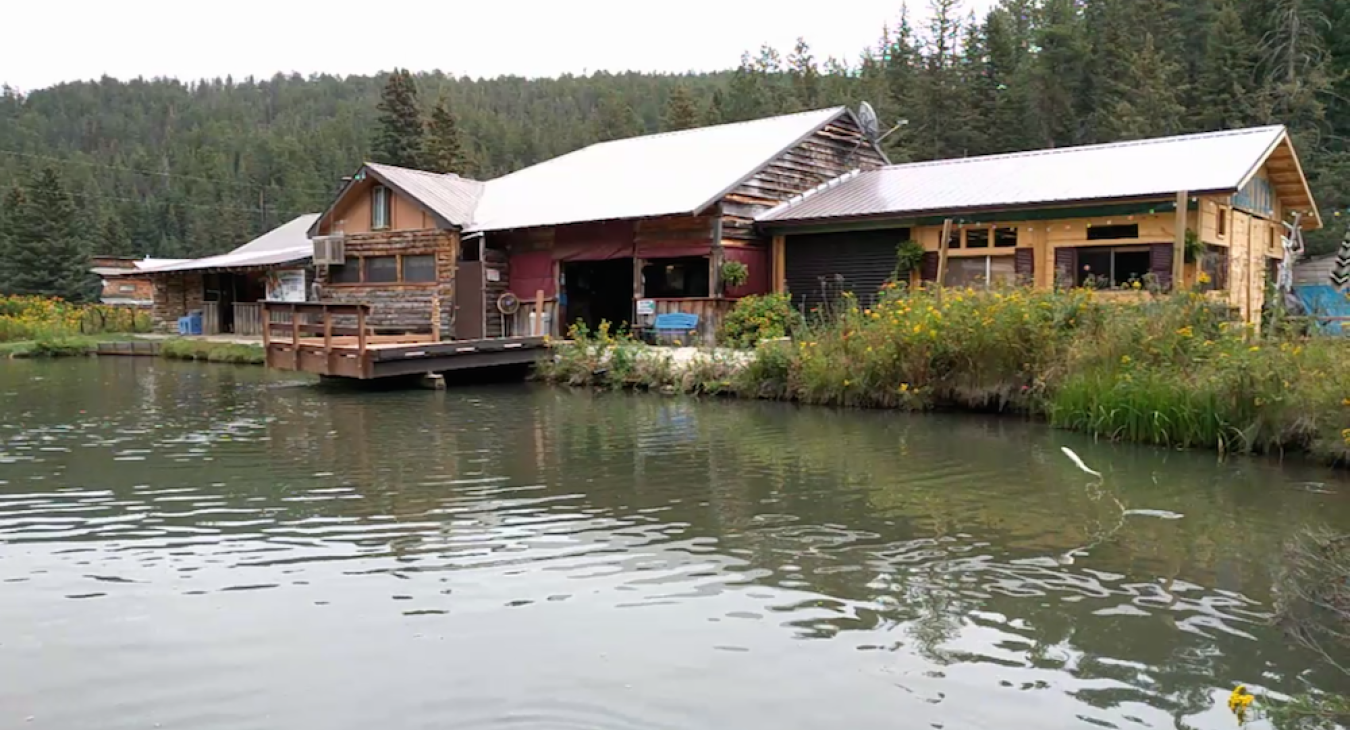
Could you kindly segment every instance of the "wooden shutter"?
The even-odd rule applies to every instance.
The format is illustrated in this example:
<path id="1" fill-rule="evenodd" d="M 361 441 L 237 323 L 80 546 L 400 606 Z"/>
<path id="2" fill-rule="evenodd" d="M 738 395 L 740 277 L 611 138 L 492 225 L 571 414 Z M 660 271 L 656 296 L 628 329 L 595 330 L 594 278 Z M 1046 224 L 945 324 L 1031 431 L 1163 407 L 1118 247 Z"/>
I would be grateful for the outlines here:
<path id="1" fill-rule="evenodd" d="M 923 257 L 920 271 L 921 279 L 926 282 L 931 282 L 936 281 L 938 273 L 939 263 L 939 254 L 936 252 L 926 252 Z"/>
<path id="2" fill-rule="evenodd" d="M 1029 284 L 1034 281 L 1035 265 L 1034 249 L 1028 248 L 1018 248 L 1015 252 L 1015 274 L 1019 283 L 1025 283 Z"/>
<path id="3" fill-rule="evenodd" d="M 1075 286 L 1077 278 L 1077 250 L 1073 248 L 1056 248 L 1054 253 L 1055 269 L 1055 286 L 1059 287 L 1061 280 L 1069 282 L 1068 286 Z"/>
<path id="4" fill-rule="evenodd" d="M 1150 247 L 1150 271 L 1157 279 L 1162 289 L 1171 289 L 1173 281 L 1173 244 L 1155 244 Z"/>

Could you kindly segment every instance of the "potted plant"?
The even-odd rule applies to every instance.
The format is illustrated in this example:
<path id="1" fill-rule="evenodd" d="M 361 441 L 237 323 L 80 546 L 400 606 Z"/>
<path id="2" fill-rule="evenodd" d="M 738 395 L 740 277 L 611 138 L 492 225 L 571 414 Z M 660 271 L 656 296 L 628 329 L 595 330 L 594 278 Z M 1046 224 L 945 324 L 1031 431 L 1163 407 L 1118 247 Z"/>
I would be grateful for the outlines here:
<path id="1" fill-rule="evenodd" d="M 726 261 L 721 264 L 720 270 L 723 292 L 742 286 L 748 281 L 749 272 L 746 264 L 736 261 Z"/>

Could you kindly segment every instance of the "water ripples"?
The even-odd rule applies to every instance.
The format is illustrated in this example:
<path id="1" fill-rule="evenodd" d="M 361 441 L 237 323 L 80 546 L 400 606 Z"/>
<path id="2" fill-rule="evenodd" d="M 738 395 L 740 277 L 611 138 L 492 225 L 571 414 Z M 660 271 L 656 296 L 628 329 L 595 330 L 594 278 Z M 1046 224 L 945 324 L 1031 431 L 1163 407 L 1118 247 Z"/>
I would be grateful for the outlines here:
<path id="1" fill-rule="evenodd" d="M 23 628 L 2 640 L 0 704 L 60 727 L 93 727 L 128 700 L 146 708 L 107 725 L 178 721 L 199 727 L 364 726 L 397 709 L 401 726 L 663 728 L 758 724 L 798 727 L 892 723 L 898 715 L 918 726 L 1227 726 L 1213 699 L 1234 680 L 1284 691 L 1318 679 L 1265 622 L 1270 599 L 1266 556 L 1292 526 L 1347 507 L 1334 489 L 1268 498 L 1269 474 L 1255 474 L 1265 498 L 1200 459 L 1161 465 L 1155 452 L 1082 448 L 1095 464 L 1112 464 L 1104 491 L 1085 488 L 1045 432 L 970 419 L 925 419 L 510 388 L 479 391 L 355 393 L 289 385 L 235 369 L 158 367 L 133 373 L 99 368 L 104 381 L 122 382 L 116 395 L 17 404 L 23 416 L 0 429 L 0 625 Z M 308 686 L 322 708 L 275 689 Z M 1160 467 L 1191 490 L 1160 489 Z M 8 399 L 42 399 L 42 382 L 33 394 L 2 387 Z M 66 386 L 55 368 L 45 384 Z"/>

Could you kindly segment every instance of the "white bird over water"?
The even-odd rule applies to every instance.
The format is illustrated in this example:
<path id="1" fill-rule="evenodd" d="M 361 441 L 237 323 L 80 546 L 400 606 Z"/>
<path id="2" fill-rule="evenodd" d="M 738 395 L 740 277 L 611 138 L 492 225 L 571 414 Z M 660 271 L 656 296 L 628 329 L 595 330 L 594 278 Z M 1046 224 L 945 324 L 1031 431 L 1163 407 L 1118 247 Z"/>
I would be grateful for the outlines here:
<path id="1" fill-rule="evenodd" d="M 1105 478 L 1102 474 L 1088 467 L 1078 455 L 1074 451 L 1067 447 L 1061 447 L 1062 452 L 1083 471 L 1100 479 Z"/>

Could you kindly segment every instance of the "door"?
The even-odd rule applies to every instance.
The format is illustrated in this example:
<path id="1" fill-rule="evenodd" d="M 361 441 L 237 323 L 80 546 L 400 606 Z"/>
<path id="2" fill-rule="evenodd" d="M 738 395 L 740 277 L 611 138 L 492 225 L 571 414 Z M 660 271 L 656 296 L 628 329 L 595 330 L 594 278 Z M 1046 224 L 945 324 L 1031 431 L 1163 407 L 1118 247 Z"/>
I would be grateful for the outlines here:
<path id="1" fill-rule="evenodd" d="M 485 317 L 484 300 L 483 265 L 481 261 L 460 261 L 455 280 L 455 338 L 462 340 L 482 339 L 484 335 L 484 321 Z"/>

